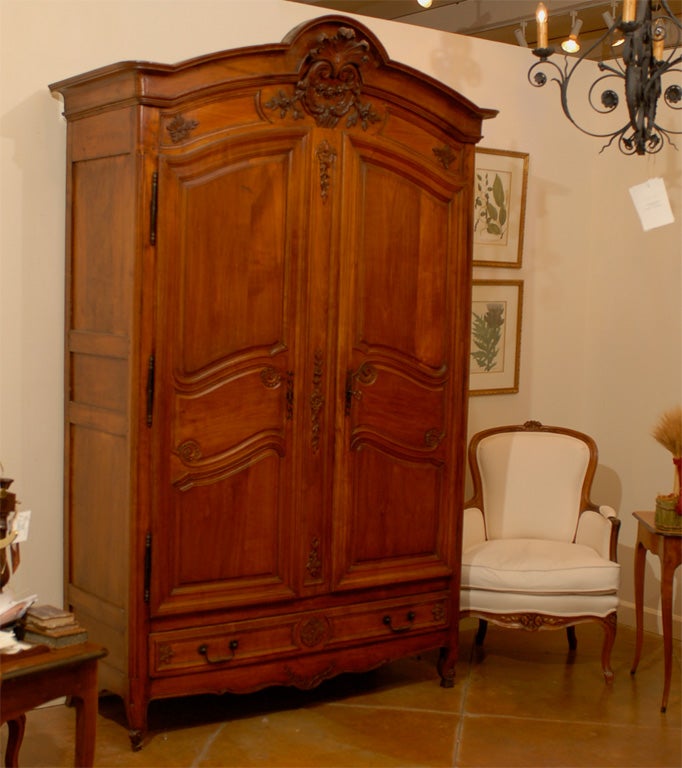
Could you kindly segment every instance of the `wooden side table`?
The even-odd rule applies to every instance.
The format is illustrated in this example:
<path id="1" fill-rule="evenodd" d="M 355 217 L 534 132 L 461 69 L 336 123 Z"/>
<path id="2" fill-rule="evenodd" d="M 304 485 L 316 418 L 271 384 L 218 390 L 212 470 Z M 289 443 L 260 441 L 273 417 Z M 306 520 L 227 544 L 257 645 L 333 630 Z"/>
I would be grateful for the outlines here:
<path id="1" fill-rule="evenodd" d="M 9 734 L 5 757 L 5 766 L 16 766 L 25 728 L 26 712 L 46 702 L 65 696 L 72 698 L 76 711 L 76 725 L 75 766 L 92 767 L 94 759 L 96 722 L 98 708 L 97 663 L 108 652 L 102 647 L 91 642 L 65 647 L 0 657 L 0 723 L 8 722 Z"/>
<path id="2" fill-rule="evenodd" d="M 635 673 L 640 659 L 643 636 L 643 597 L 646 554 L 647 550 L 658 556 L 661 562 L 661 604 L 664 646 L 664 688 L 661 707 L 661 713 L 666 711 L 671 682 L 672 666 L 672 606 L 674 573 L 682 561 L 682 532 L 670 532 L 657 529 L 654 522 L 655 511 L 641 511 L 632 513 L 638 522 L 638 532 L 635 553 L 635 596 L 636 618 L 636 642 L 635 653 L 631 674 Z"/>

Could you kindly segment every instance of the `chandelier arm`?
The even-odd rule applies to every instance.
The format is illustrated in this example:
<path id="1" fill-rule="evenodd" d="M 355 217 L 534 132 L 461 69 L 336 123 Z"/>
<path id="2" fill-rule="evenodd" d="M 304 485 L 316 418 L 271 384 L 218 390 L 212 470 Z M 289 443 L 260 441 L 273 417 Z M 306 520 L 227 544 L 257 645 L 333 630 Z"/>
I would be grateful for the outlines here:
<path id="1" fill-rule="evenodd" d="M 601 109 L 595 102 L 594 93 L 602 86 L 603 82 L 612 78 L 616 78 L 623 80 L 623 75 L 614 70 L 597 78 L 589 88 L 587 96 L 590 107 L 599 114 L 608 114 L 614 111 L 619 105 L 619 100 L 617 95 L 613 90 L 606 88 L 601 94 Z"/>
<path id="2" fill-rule="evenodd" d="M 549 79 L 542 65 L 551 65 L 553 72 L 551 78 L 559 86 L 562 111 L 568 120 L 583 133 L 592 137 L 607 139 L 600 152 L 615 143 L 623 154 L 656 154 L 667 143 L 676 148 L 670 137 L 682 132 L 664 128 L 656 122 L 656 111 L 662 95 L 665 106 L 677 110 L 682 109 L 682 87 L 678 82 L 664 86 L 663 77 L 680 71 L 682 56 L 678 54 L 682 25 L 671 11 L 667 0 L 659 0 L 653 19 L 652 2 L 638 4 L 637 19 L 625 22 L 620 18 L 569 66 L 569 60 L 566 56 L 563 68 L 549 58 L 556 52 L 553 48 L 537 48 L 533 52 L 538 59 L 528 70 L 528 81 L 535 87 L 543 87 Z M 601 133 L 589 130 L 578 123 L 571 113 L 569 102 L 569 90 L 572 77 L 578 67 L 617 30 L 625 39 L 621 57 L 610 63 L 600 62 L 598 66 L 601 73 L 587 89 L 587 102 L 593 111 L 601 115 L 612 113 L 620 104 L 619 95 L 608 87 L 604 89 L 599 100 L 595 96 L 609 78 L 618 78 L 624 85 L 625 97 L 623 106 L 627 112 L 627 122 L 617 130 Z M 666 30 L 673 33 L 673 47 L 666 59 L 660 46 L 661 37 L 665 38 Z"/>
<path id="3" fill-rule="evenodd" d="M 557 82 L 561 82 L 565 79 L 566 75 L 559 65 L 555 62 L 546 58 L 543 58 L 531 65 L 527 74 L 527 78 L 530 84 L 534 87 L 543 87 L 547 81 L 547 74 L 540 69 L 543 66 L 552 66 L 558 73 L 558 78 L 552 77 L 551 79 Z"/>
<path id="4" fill-rule="evenodd" d="M 613 76 L 624 78 L 625 76 L 625 69 L 620 63 L 620 61 L 617 62 L 617 68 L 603 62 L 599 62 L 598 67 L 600 71 L 606 71 L 612 73 Z"/>
<path id="5" fill-rule="evenodd" d="M 560 99 L 562 110 L 567 119 L 579 130 L 586 135 L 596 138 L 605 138 L 609 140 L 601 150 L 608 146 L 618 137 L 624 134 L 630 126 L 629 122 L 617 130 L 612 132 L 598 133 L 588 130 L 578 123 L 571 113 L 568 96 L 568 91 L 572 76 L 585 56 L 581 56 L 574 64 L 569 67 L 568 56 L 565 60 L 563 69 L 554 61 L 546 57 L 542 57 L 529 68 L 528 75 L 528 81 L 535 87 L 542 87 L 548 82 L 548 75 L 539 68 L 543 65 L 550 65 L 558 74 L 549 78 L 558 85 L 560 92 Z M 605 114 L 610 112 L 618 106 L 618 99 L 614 92 L 615 102 L 610 106 L 604 105 L 604 109 L 600 110 L 595 104 L 592 95 L 594 88 L 604 79 L 614 77 L 624 79 L 624 75 L 620 71 L 604 64 L 603 70 L 608 70 L 608 74 L 603 75 L 592 85 L 588 94 L 588 103 L 593 110 L 600 114 Z"/>
<path id="6" fill-rule="evenodd" d="M 660 6 L 664 9 L 665 13 L 670 21 L 678 27 L 678 29 L 682 30 L 682 23 L 676 16 L 672 11 L 668 3 L 668 0 L 658 0 Z"/>

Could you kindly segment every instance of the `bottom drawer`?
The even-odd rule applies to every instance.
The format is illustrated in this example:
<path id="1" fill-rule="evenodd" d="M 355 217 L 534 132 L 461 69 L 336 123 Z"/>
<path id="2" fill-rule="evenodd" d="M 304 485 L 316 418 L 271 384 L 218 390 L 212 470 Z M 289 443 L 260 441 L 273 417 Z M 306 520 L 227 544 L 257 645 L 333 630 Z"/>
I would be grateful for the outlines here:
<path id="1" fill-rule="evenodd" d="M 358 645 L 373 639 L 379 640 L 445 628 L 450 623 L 449 594 L 445 592 L 411 596 L 406 598 L 347 605 L 324 611 L 299 612 L 233 623 L 154 633 L 150 635 L 150 673 L 153 677 L 182 674 L 254 663 L 340 647 Z"/>

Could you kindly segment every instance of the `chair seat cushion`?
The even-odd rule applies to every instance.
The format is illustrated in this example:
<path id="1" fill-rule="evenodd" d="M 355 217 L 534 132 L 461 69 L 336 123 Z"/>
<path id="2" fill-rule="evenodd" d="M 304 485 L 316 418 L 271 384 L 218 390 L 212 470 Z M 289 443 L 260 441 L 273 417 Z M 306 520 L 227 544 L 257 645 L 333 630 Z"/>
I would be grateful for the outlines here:
<path id="1" fill-rule="evenodd" d="M 462 589 L 469 589 L 542 595 L 559 594 L 611 594 L 617 592 L 619 584 L 620 566 L 616 563 L 603 558 L 589 546 L 557 541 L 530 539 L 501 539 L 485 541 L 464 551 L 462 561 Z"/>

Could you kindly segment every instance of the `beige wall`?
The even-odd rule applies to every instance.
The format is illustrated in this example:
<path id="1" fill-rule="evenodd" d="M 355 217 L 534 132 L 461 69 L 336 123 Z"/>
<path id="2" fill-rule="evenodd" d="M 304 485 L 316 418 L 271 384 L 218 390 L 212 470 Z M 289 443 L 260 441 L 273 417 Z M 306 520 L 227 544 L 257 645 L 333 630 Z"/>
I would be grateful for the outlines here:
<path id="1" fill-rule="evenodd" d="M 500 109 L 499 117 L 485 124 L 483 146 L 530 152 L 530 174 L 523 269 L 477 271 L 477 277 L 523 279 L 525 283 L 520 394 L 473 397 L 470 410 L 470 430 L 529 419 L 572 426 L 593 434 L 600 447 L 600 464 L 593 499 L 618 507 L 622 521 L 620 555 L 623 570 L 621 622 L 632 623 L 632 567 L 635 527 L 631 511 L 650 508 L 656 492 L 671 490 L 672 466 L 668 455 L 649 435 L 660 412 L 682 400 L 682 248 L 679 223 L 644 234 L 634 211 L 627 188 L 655 176 L 663 176 L 678 223 L 682 214 L 682 153 L 668 148 L 653 158 L 624 158 L 614 148 L 599 154 L 601 142 L 579 133 L 562 115 L 555 84 L 533 90 L 524 77 L 533 56 L 526 50 L 394 23 L 363 19 L 383 43 L 391 57 L 435 76 L 481 106 Z M 59 102 L 48 93 L 47 83 L 126 58 L 171 62 L 221 49 L 278 41 L 296 24 L 317 14 L 302 4 L 271 0 L 0 0 L 1 203 L 0 342 L 0 458 L 24 505 L 33 511 L 31 538 L 24 548 L 22 566 L 12 584 L 16 592 L 37 592 L 43 602 L 61 602 L 62 534 L 62 353 L 65 126 Z M 649 629 L 658 629 L 657 563 L 648 558 L 646 612 Z M 678 630 L 682 612 L 678 576 L 675 609 Z"/>

